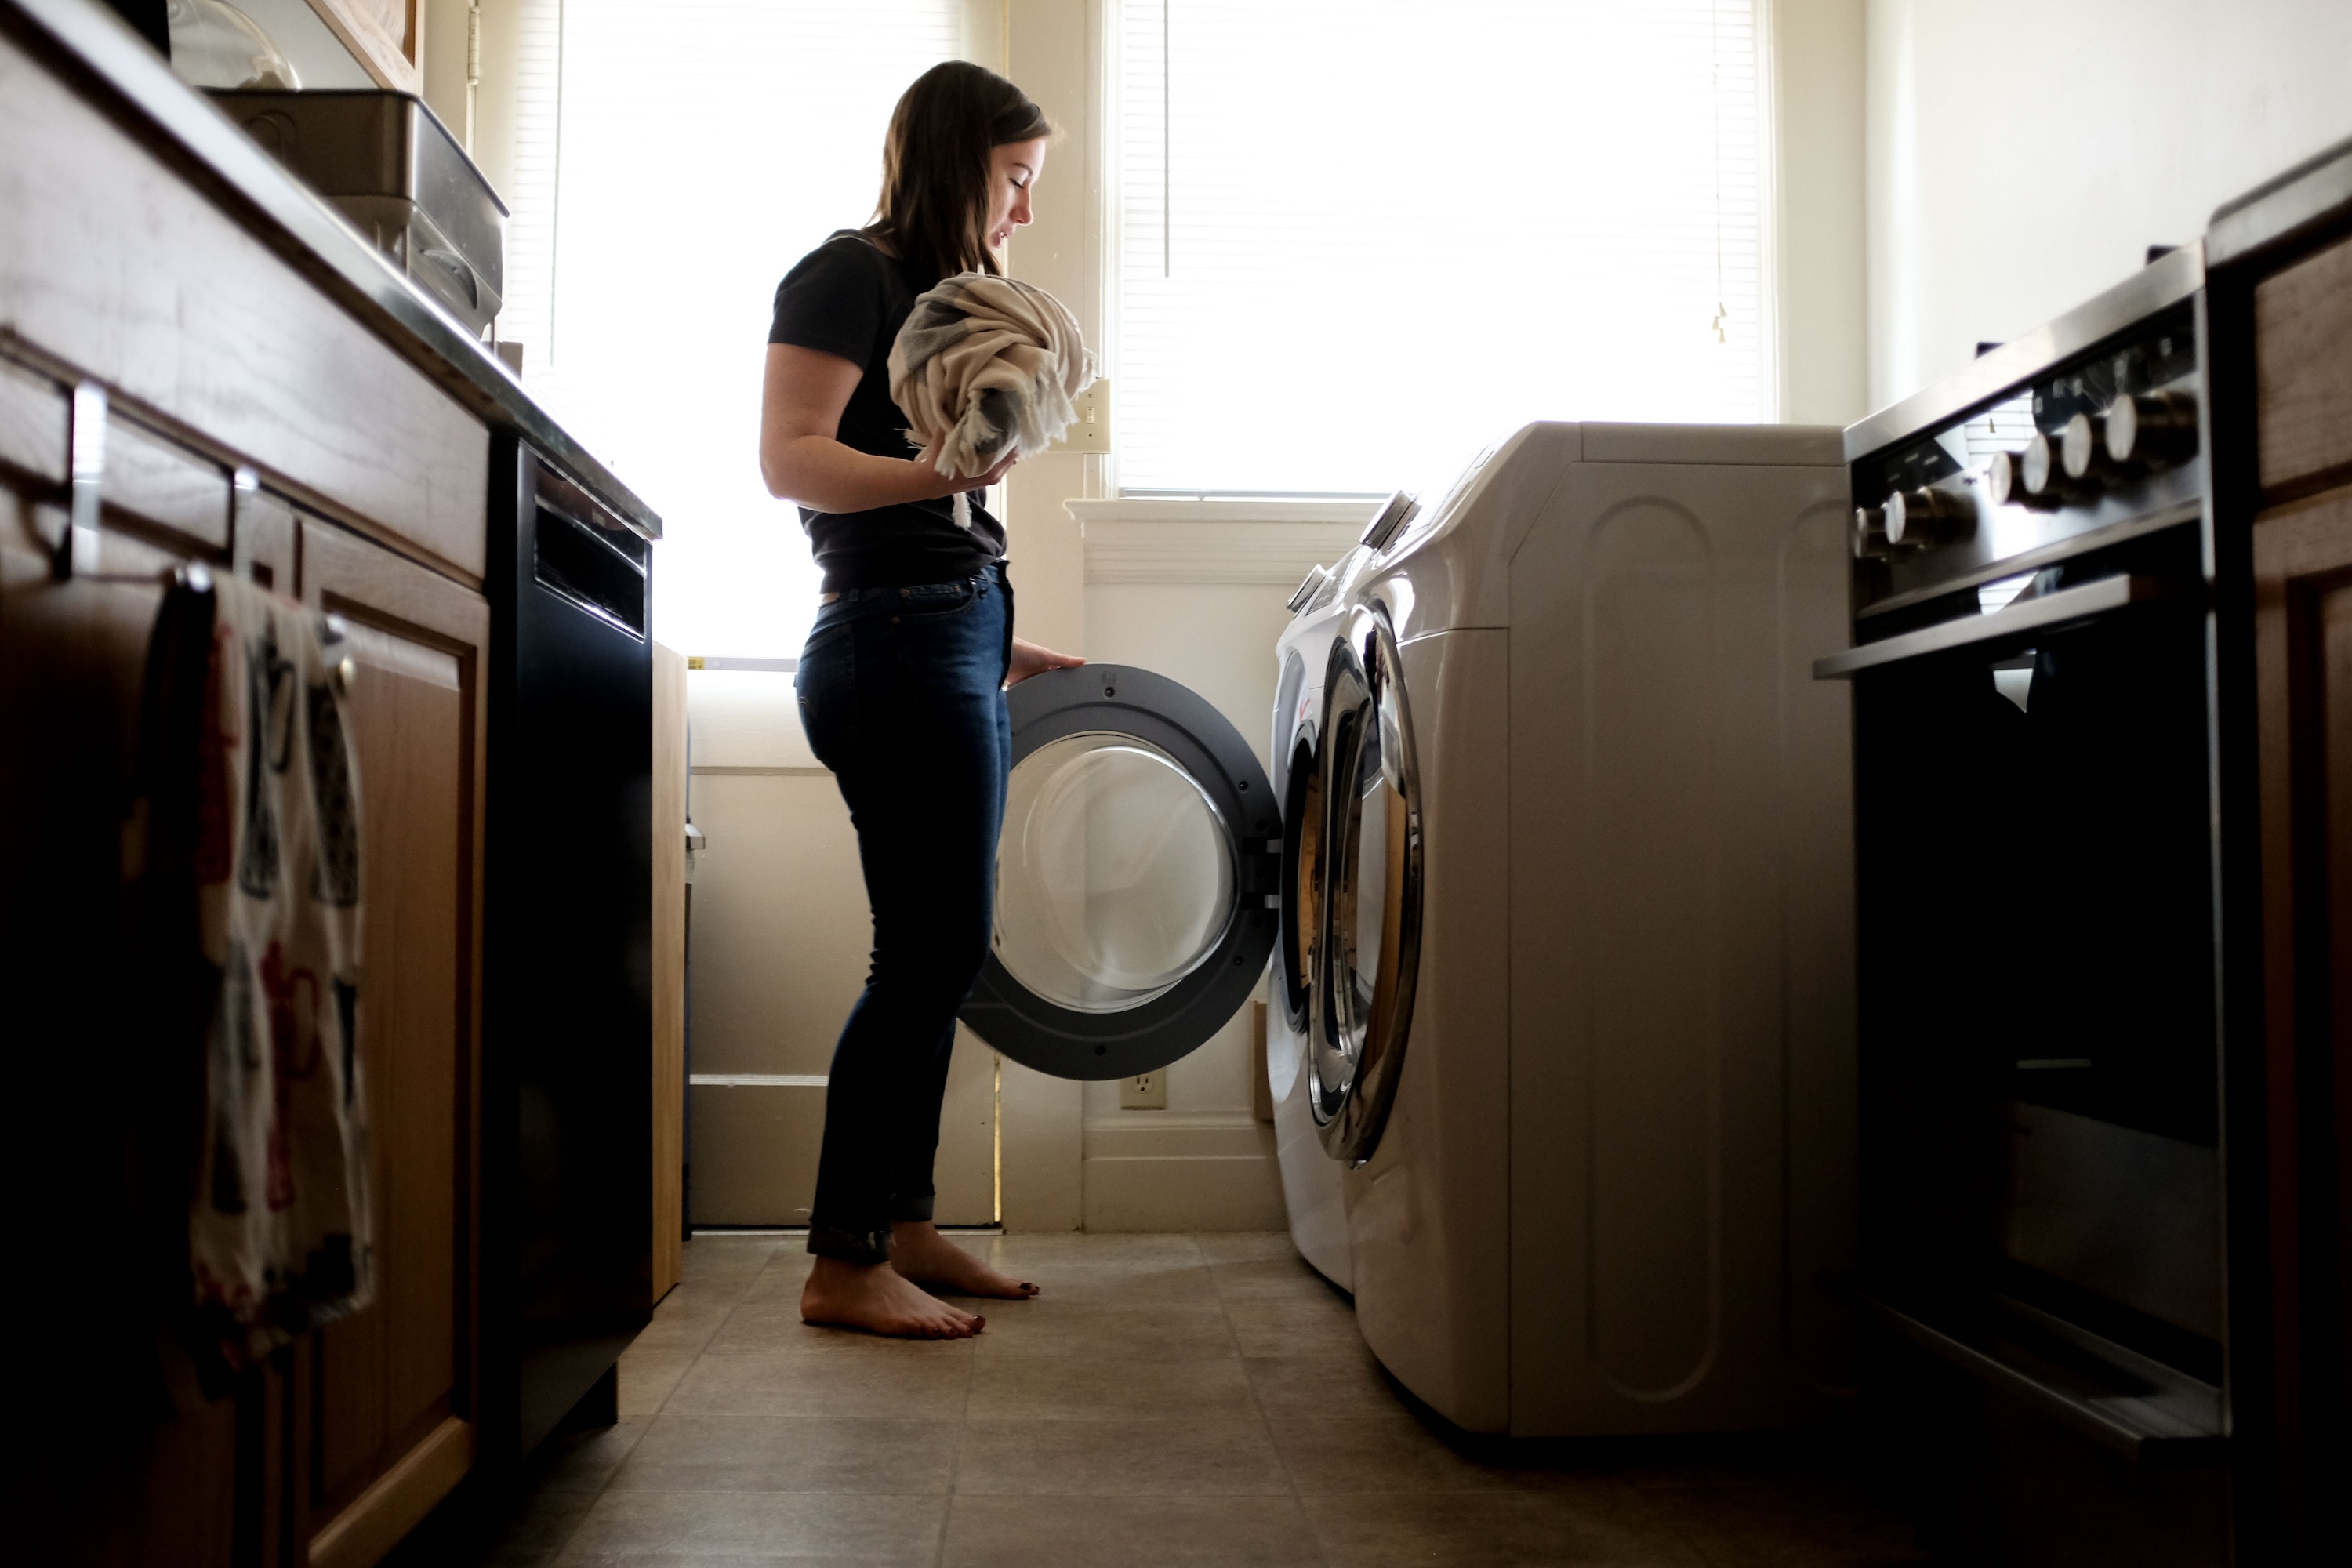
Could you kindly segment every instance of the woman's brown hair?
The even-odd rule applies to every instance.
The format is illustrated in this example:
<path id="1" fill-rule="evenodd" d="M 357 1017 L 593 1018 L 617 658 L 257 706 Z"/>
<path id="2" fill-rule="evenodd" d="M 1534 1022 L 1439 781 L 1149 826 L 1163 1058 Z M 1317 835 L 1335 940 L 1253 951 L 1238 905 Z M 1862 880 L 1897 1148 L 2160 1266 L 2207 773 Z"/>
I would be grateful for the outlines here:
<path id="1" fill-rule="evenodd" d="M 907 89 L 895 108 L 885 142 L 882 193 L 866 234 L 886 244 L 908 269 L 935 280 L 964 271 L 999 272 L 984 232 L 990 207 L 992 149 L 1055 135 L 1055 129 L 1038 106 L 1005 78 L 969 62 L 949 61 L 926 72 Z"/>

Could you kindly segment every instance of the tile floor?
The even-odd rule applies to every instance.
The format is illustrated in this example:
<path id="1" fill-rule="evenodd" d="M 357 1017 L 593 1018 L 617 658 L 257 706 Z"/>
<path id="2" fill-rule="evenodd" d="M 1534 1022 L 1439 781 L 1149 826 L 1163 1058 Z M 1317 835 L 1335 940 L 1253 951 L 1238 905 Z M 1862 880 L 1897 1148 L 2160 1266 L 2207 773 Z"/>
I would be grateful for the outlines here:
<path id="1" fill-rule="evenodd" d="M 1034 1302 L 984 1304 L 989 1327 L 971 1341 L 910 1344 L 804 1326 L 796 1309 L 808 1259 L 796 1238 L 702 1236 L 689 1243 L 685 1278 L 620 1364 L 618 1426 L 550 1439 L 522 1495 L 495 1521 L 436 1521 L 395 1555 L 396 1567 L 574 1568 L 618 1564 L 891 1563 L 934 1565 L 1202 1565 L 1578 1564 L 1653 1568 L 1865 1568 L 1924 1561 L 1899 1519 L 1857 1481 L 1837 1444 L 1781 1438 L 1703 1445 L 1496 1447 L 1449 1438 L 1420 1416 L 1360 1344 L 1349 1301 L 1298 1260 L 1285 1235 L 1022 1236 L 966 1241 L 1046 1289 Z"/>

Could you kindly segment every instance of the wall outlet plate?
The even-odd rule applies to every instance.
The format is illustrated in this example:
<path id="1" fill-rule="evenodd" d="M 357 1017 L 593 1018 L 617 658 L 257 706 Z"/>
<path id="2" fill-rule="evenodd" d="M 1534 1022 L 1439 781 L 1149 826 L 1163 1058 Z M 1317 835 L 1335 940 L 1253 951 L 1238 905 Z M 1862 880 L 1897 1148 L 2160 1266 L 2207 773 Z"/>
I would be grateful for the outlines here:
<path id="1" fill-rule="evenodd" d="M 1119 1105 L 1122 1110 L 1166 1110 L 1168 1106 L 1167 1082 L 1164 1070 L 1155 1070 L 1120 1079 Z"/>
<path id="2" fill-rule="evenodd" d="M 1111 404 L 1108 380 L 1099 379 L 1072 400 L 1078 416 L 1050 450 L 1083 453 L 1108 453 L 1111 449 Z"/>

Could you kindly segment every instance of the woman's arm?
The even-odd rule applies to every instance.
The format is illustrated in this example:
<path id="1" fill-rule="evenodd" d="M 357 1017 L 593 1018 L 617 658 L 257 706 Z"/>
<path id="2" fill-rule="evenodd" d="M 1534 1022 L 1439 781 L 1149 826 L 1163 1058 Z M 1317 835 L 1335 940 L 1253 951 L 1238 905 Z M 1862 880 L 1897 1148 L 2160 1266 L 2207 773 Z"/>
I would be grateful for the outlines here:
<path id="1" fill-rule="evenodd" d="M 837 440 L 840 417 L 864 373 L 856 363 L 833 354 L 795 345 L 771 343 L 766 361 L 760 455 L 762 476 L 771 494 L 822 511 L 845 513 L 949 496 L 994 484 L 1018 459 L 1013 451 L 983 476 L 948 479 L 927 463 L 861 453 Z"/>

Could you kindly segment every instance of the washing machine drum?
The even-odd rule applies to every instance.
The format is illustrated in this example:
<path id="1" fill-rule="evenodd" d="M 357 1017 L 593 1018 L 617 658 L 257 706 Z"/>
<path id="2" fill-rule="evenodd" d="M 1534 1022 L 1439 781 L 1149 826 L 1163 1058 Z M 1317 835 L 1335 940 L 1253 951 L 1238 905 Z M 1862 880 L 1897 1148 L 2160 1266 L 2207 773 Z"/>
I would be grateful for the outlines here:
<path id="1" fill-rule="evenodd" d="M 1423 844 L 1422 796 L 1412 733 L 1396 644 L 1385 616 L 1370 607 L 1356 610 L 1327 663 L 1318 773 L 1315 935 L 1306 964 L 1309 1005 L 1310 1104 L 1325 1149 L 1334 1157 L 1357 1164 L 1371 1157 L 1392 1107 L 1412 1018 L 1421 942 Z"/>
<path id="2" fill-rule="evenodd" d="M 1013 731 L 1006 816 L 999 847 L 996 918 L 991 953 L 961 1016 L 979 1036 L 1013 1060 L 1056 1077 L 1116 1079 L 1155 1069 L 1188 1054 L 1226 1024 L 1255 988 L 1276 940 L 1282 818 L 1264 771 L 1235 729 L 1204 700 L 1180 684 L 1139 668 L 1095 664 L 1032 677 L 1007 692 Z"/>

